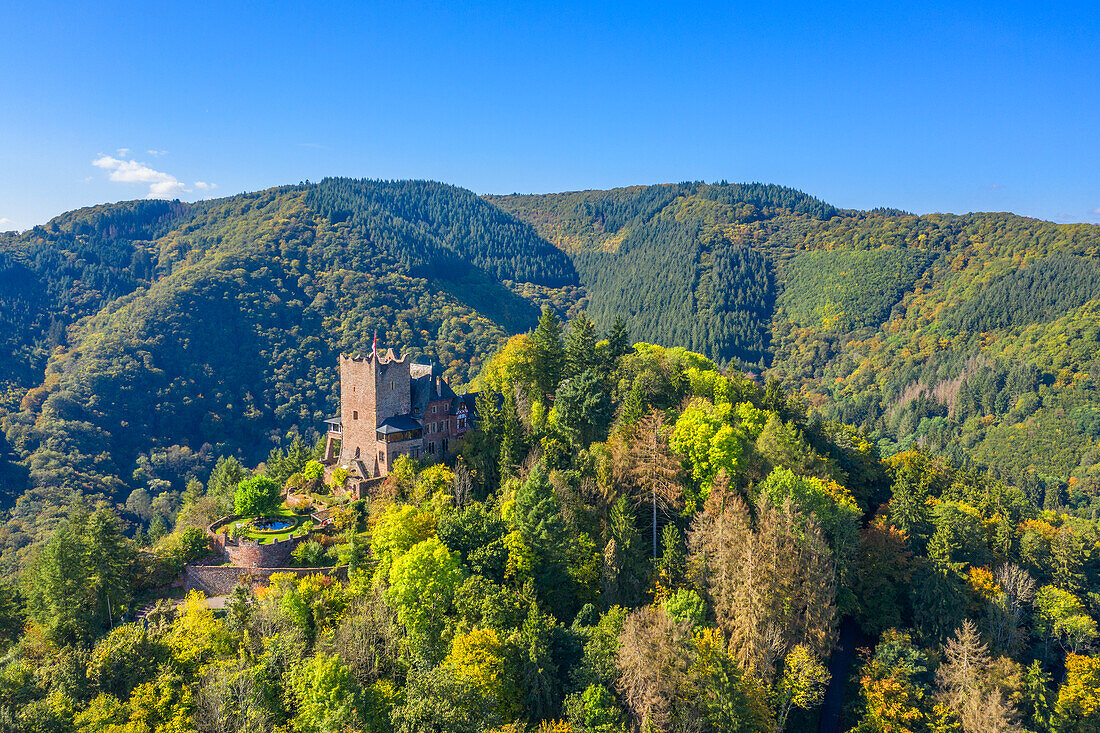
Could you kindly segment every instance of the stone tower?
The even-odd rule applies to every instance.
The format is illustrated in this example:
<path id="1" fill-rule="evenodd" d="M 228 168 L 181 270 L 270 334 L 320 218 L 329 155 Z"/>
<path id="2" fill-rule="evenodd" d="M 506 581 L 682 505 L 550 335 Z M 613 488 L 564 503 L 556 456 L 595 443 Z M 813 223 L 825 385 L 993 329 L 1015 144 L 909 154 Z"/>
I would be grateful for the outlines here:
<path id="1" fill-rule="evenodd" d="M 353 357 L 340 356 L 341 413 L 342 434 L 339 462 L 346 465 L 359 458 L 370 466 L 378 443 L 377 428 L 385 420 L 396 415 L 407 415 L 411 409 L 410 380 L 410 357 L 398 358 L 390 348 L 385 354 Z"/>

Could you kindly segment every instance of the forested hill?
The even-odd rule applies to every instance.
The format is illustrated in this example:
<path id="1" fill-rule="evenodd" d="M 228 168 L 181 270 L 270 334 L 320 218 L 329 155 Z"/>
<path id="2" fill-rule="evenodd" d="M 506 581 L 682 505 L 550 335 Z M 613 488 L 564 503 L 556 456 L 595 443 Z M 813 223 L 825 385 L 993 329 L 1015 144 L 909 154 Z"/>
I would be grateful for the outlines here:
<path id="1" fill-rule="evenodd" d="M 916 446 L 946 454 L 957 464 L 992 469 L 997 476 L 1026 488 L 1034 503 L 1093 515 L 1100 489 L 1100 226 L 1062 225 L 1001 213 L 914 216 L 897 210 L 851 211 L 838 209 L 798 191 L 777 186 L 685 183 L 599 191 L 487 197 L 496 205 L 531 223 L 547 240 L 571 254 L 590 301 L 588 312 L 601 325 L 614 314 L 623 314 L 633 337 L 697 350 L 723 362 L 733 360 L 782 382 L 822 415 L 867 429 L 879 439 L 885 455 Z"/>
<path id="2" fill-rule="evenodd" d="M 22 496 L 0 537 L 9 550 L 33 542 L 77 493 L 122 502 L 139 487 L 156 496 L 178 496 L 191 476 L 205 477 L 220 454 L 258 461 L 295 430 L 311 431 L 336 408 L 336 354 L 365 350 L 376 331 L 380 342 L 442 364 L 453 383 L 465 383 L 508 335 L 533 327 L 543 302 L 579 302 L 572 261 L 525 224 L 463 189 L 427 182 L 387 182 L 332 179 L 192 204 L 146 201 L 100 206 L 72 212 L 25 233 L 0 238 L 0 412 L 5 440 L 0 446 L 0 493 L 6 507 Z"/>
<path id="3" fill-rule="evenodd" d="M 543 304 L 569 319 L 584 308 L 601 329 L 621 314 L 633 339 L 688 348 L 779 380 L 812 411 L 866 429 L 886 456 L 915 446 L 946 454 L 957 465 L 992 469 L 998 477 L 1026 489 L 1034 504 L 1092 515 L 1100 480 L 1100 226 L 1051 224 L 1007 214 L 914 216 L 897 210 L 845 211 L 799 191 L 774 185 L 688 183 L 530 196 L 487 196 L 438 183 L 330 179 L 198 203 L 138 201 L 77 210 L 22 234 L 0 234 L 0 504 L 15 508 L 0 529 L 0 545 L 9 550 L 33 543 L 79 493 L 122 503 L 139 488 L 171 507 L 191 476 L 204 480 L 219 455 L 235 455 L 253 464 L 300 433 L 308 441 L 322 418 L 336 408 L 336 354 L 367 348 L 376 329 L 381 342 L 442 363 L 456 384 L 472 380 L 507 335 L 531 329 Z"/>

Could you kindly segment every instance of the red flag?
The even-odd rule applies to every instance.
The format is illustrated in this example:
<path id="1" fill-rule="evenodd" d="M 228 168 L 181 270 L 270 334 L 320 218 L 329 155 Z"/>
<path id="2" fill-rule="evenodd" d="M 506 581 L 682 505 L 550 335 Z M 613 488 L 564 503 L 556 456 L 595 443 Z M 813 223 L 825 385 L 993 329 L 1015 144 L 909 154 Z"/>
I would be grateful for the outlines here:
<path id="1" fill-rule="evenodd" d="M 374 332 L 373 342 L 373 346 L 372 348 L 374 357 L 377 358 L 377 332 Z"/>

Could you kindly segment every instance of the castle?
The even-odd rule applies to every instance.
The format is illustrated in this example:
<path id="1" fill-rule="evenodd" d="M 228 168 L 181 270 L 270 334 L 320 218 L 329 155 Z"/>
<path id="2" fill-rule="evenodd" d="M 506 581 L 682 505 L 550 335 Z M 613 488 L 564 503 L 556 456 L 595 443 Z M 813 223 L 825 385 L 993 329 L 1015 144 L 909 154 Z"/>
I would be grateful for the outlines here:
<path id="1" fill-rule="evenodd" d="M 325 462 L 346 468 L 351 479 L 365 480 L 386 476 L 399 456 L 444 458 L 456 449 L 455 443 L 473 426 L 475 393 L 457 395 L 442 377 L 442 369 L 437 366 L 412 363 L 409 357 L 397 358 L 392 349 L 379 356 L 376 341 L 370 356 L 340 356 L 340 415 L 324 421 L 328 425 Z"/>

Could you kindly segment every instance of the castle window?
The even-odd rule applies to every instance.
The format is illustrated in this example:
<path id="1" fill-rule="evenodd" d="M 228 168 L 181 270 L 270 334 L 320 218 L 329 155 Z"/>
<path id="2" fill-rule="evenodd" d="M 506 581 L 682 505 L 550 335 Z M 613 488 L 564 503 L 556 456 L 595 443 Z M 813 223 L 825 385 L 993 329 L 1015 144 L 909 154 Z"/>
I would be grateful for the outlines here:
<path id="1" fill-rule="evenodd" d="M 360 458 L 360 447 L 357 447 L 355 451 L 355 458 L 358 459 Z"/>
<path id="2" fill-rule="evenodd" d="M 357 420 L 358 418 L 358 411 L 353 411 L 353 420 Z"/>
<path id="3" fill-rule="evenodd" d="M 379 462 L 384 464 L 385 462 L 385 458 L 384 451 L 379 451 L 378 458 Z"/>
<path id="4" fill-rule="evenodd" d="M 391 380 L 390 385 L 390 389 L 392 392 L 395 388 L 395 384 L 393 380 Z"/>

